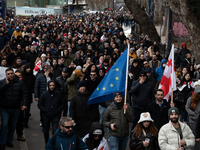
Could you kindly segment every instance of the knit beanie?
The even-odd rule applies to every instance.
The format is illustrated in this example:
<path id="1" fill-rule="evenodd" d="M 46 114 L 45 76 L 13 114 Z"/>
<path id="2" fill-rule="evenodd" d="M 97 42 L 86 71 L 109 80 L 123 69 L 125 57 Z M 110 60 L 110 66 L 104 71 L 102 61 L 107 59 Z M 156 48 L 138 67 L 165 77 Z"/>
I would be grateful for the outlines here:
<path id="1" fill-rule="evenodd" d="M 84 87 L 82 86 L 86 87 L 86 82 L 84 81 L 80 81 L 78 84 L 78 90 L 80 87 Z"/>
<path id="2" fill-rule="evenodd" d="M 113 97 L 114 99 L 117 95 L 121 95 L 122 97 L 122 94 L 118 91 L 117 91 L 113 93 Z"/>
<path id="3" fill-rule="evenodd" d="M 76 69 L 74 71 L 76 75 L 76 77 L 78 77 L 82 75 L 82 72 L 80 70 Z"/>
<path id="4" fill-rule="evenodd" d="M 76 66 L 76 69 L 82 71 L 82 67 L 80 66 Z"/>
<path id="5" fill-rule="evenodd" d="M 168 112 L 168 116 L 170 119 L 170 115 L 172 112 L 176 112 L 179 116 L 179 110 L 175 107 L 173 107 L 169 109 Z"/>

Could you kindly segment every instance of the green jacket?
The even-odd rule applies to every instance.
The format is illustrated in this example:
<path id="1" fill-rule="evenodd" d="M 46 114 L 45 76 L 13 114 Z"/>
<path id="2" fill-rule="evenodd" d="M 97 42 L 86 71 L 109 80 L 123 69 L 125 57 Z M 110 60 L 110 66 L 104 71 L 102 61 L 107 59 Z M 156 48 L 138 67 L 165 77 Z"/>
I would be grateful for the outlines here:
<path id="1" fill-rule="evenodd" d="M 68 101 L 71 101 L 72 97 L 77 93 L 78 89 L 77 90 L 78 82 L 76 80 L 76 75 L 74 74 L 72 74 L 67 80 L 68 95 Z"/>
<path id="2" fill-rule="evenodd" d="M 110 128 L 110 124 L 115 123 L 115 129 L 114 131 L 110 129 L 109 132 L 109 136 L 122 137 L 128 136 L 129 134 L 129 122 L 132 123 L 134 119 L 133 112 L 133 111 L 129 104 L 127 104 L 128 108 L 126 111 L 125 115 L 123 107 L 120 109 L 117 108 L 114 104 L 115 103 L 111 103 L 111 104 L 107 109 L 104 114 L 103 119 L 103 125 L 106 127 Z"/>

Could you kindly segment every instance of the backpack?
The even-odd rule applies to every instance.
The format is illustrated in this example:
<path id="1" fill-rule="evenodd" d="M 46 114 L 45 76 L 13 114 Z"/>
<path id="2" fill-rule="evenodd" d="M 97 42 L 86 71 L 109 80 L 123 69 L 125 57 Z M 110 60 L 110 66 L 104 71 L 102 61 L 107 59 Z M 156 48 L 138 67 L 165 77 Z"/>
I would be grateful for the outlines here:
<path id="1" fill-rule="evenodd" d="M 55 150 L 55 146 L 57 134 L 53 134 L 52 140 L 52 144 L 53 150 Z M 75 134 L 76 138 L 76 149 L 80 148 L 79 147 L 79 136 Z"/>

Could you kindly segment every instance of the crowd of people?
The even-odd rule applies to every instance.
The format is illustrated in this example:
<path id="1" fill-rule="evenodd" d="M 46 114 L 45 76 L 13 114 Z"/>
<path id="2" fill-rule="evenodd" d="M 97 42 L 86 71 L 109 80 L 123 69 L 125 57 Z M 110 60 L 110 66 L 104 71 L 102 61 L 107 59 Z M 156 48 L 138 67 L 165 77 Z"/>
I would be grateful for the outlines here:
<path id="1" fill-rule="evenodd" d="M 161 79 L 167 62 L 167 57 L 165 58 L 161 55 L 159 46 L 156 41 L 152 41 L 148 35 L 141 34 L 139 41 L 135 40 L 133 34 L 125 37 L 123 25 L 130 25 L 126 18 L 132 18 L 128 12 L 103 12 L 105 13 L 87 14 L 84 13 L 76 14 L 32 16 L 31 17 L 15 16 L 8 16 L 4 18 L 0 18 L 0 67 L 7 67 L 5 79 L 0 80 L 0 110 L 1 117 L 0 140 L 0 150 L 4 150 L 6 146 L 13 147 L 13 136 L 16 129 L 17 140 L 21 141 L 30 140 L 23 137 L 23 132 L 24 128 L 29 128 L 29 119 L 31 116 L 31 105 L 34 100 L 38 102 L 38 106 L 40 113 L 40 119 L 37 123 L 41 126 L 44 136 L 46 150 L 72 150 L 76 149 L 87 150 L 125 150 L 127 147 L 127 142 L 130 137 L 129 146 L 131 150 L 143 149 L 144 150 L 191 150 L 189 149 L 199 150 L 200 132 L 200 102 L 200 67 L 192 56 L 185 43 L 182 44 L 181 49 L 175 49 L 174 55 L 176 74 L 176 82 L 177 88 L 173 95 L 173 100 L 164 100 L 164 91 L 158 88 Z M 124 97 L 121 92 L 117 91 L 113 93 L 113 99 L 102 103 L 87 105 L 87 102 L 94 91 L 107 73 L 120 56 L 128 47 L 128 43 L 130 44 L 129 55 L 128 78 L 128 90 L 127 103 L 124 105 Z M 109 139 L 106 140 L 104 131 L 107 127 Z M 52 131 L 52 136 L 48 136 L 50 128 Z M 129 126 L 131 122 L 131 132 Z"/>

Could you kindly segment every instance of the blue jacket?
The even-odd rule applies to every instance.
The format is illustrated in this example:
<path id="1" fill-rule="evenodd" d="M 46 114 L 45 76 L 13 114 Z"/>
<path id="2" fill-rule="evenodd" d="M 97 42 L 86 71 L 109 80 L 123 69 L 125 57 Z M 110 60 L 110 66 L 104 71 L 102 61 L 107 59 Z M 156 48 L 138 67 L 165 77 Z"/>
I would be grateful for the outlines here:
<path id="1" fill-rule="evenodd" d="M 156 68 L 156 71 L 155 69 L 157 76 L 157 81 L 158 81 L 162 78 L 164 71 L 162 66 L 164 62 L 168 62 L 166 61 L 168 60 L 162 59 L 160 67 Z"/>
<path id="2" fill-rule="evenodd" d="M 64 132 L 63 131 L 62 133 L 60 128 L 56 130 L 55 134 L 57 134 L 56 139 L 55 146 L 55 150 L 76 150 L 76 137 L 74 129 L 70 135 L 68 135 Z M 79 136 L 79 145 L 78 150 L 88 150 L 88 149 L 87 145 L 83 142 L 81 138 Z M 46 150 L 53 150 L 52 141 L 53 136 L 51 136 L 48 141 L 46 148 Z"/>

